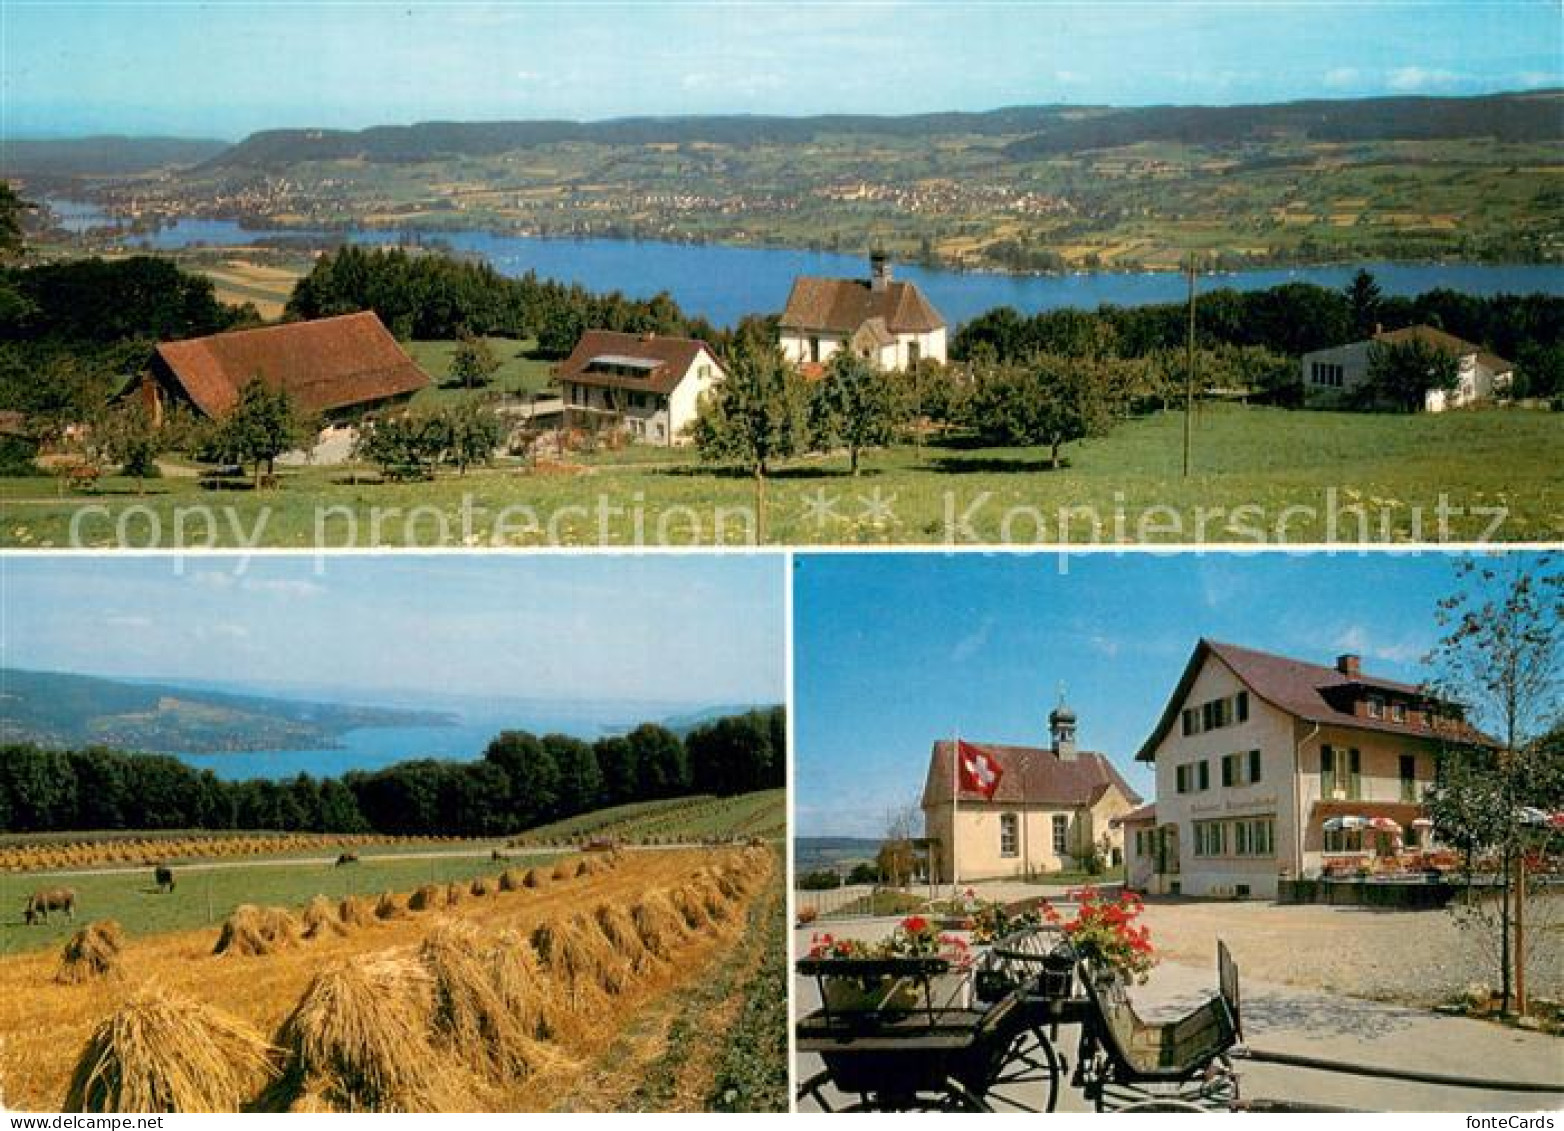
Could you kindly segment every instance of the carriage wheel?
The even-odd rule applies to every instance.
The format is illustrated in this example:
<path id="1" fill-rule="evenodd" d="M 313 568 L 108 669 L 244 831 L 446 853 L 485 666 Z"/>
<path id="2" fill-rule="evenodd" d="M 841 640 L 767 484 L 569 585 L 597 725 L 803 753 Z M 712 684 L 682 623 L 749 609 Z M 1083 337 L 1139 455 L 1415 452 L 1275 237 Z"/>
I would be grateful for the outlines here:
<path id="1" fill-rule="evenodd" d="M 974 1096 L 968 1089 L 953 1079 L 946 1081 L 946 1090 L 905 1093 L 880 1092 L 859 1094 L 853 1102 L 841 1107 L 832 1107 L 823 1090 L 831 1083 L 830 1072 L 822 1071 L 802 1084 L 796 1093 L 799 1103 L 809 1098 L 825 1113 L 908 1112 L 985 1112 L 990 1110 L 979 1097 Z"/>
<path id="2" fill-rule="evenodd" d="M 1054 1112 L 1057 1102 L 1061 1079 L 1065 1071 L 1064 1062 L 1044 1029 L 1038 1027 L 1025 1029 L 1017 1033 L 1001 1058 L 998 1071 L 985 1089 L 984 1098 L 994 1111 Z"/>

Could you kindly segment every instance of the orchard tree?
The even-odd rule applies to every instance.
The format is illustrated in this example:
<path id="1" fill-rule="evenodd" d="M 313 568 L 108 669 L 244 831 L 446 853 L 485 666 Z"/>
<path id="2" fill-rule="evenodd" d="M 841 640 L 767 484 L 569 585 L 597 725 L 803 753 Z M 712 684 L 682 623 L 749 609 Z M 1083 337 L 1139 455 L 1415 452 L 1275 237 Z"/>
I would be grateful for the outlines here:
<path id="1" fill-rule="evenodd" d="M 469 389 L 489 385 L 501 364 L 487 340 L 464 330 L 454 351 L 449 371 L 451 382 Z"/>
<path id="2" fill-rule="evenodd" d="M 691 433 L 702 461 L 735 464 L 750 470 L 755 486 L 757 539 L 765 541 L 765 481 L 772 464 L 799 451 L 806 431 L 805 406 L 806 393 L 797 371 L 776 346 L 743 339 L 730 357 L 727 374 L 703 395 Z"/>
<path id="3" fill-rule="evenodd" d="M 867 360 L 843 348 L 829 359 L 822 377 L 811 387 L 808 411 L 810 431 L 815 446 L 826 449 L 845 447 L 848 451 L 850 474 L 857 476 L 860 465 L 860 455 L 864 448 L 883 446 L 894 438 L 899 416 L 895 389 L 888 377 Z"/>
<path id="4" fill-rule="evenodd" d="M 1442 699 L 1463 704 L 1474 722 L 1484 728 L 1491 741 L 1452 741 L 1441 757 L 1438 779 L 1428 799 L 1438 836 L 1464 853 L 1468 879 L 1492 860 L 1500 894 L 1496 915 L 1470 899 L 1461 911 L 1464 923 L 1487 934 L 1496 944 L 1501 986 L 1501 1009 L 1525 1011 L 1524 854 L 1539 833 L 1526 810 L 1550 811 L 1564 804 L 1564 741 L 1560 735 L 1560 689 L 1564 671 L 1564 569 L 1552 555 L 1533 557 L 1516 554 L 1502 559 L 1462 558 L 1456 562 L 1456 591 L 1439 603 L 1437 618 L 1443 634 L 1427 660 L 1432 669 L 1429 689 Z"/>
<path id="5" fill-rule="evenodd" d="M 1458 386 L 1459 360 L 1448 351 L 1415 339 L 1402 342 L 1376 342 L 1369 348 L 1367 378 L 1357 395 L 1360 402 L 1388 404 L 1399 411 L 1416 412 L 1424 407 L 1428 393 L 1435 391 L 1450 392 Z"/>
<path id="6" fill-rule="evenodd" d="M 255 464 L 255 485 L 259 488 L 263 483 L 263 471 L 268 475 L 274 471 L 276 458 L 283 453 L 303 447 L 311 442 L 318 430 L 296 408 L 286 389 L 271 390 L 257 377 L 244 384 L 237 404 L 221 421 L 213 436 L 213 445 L 220 457 L 242 464 Z"/>
<path id="7" fill-rule="evenodd" d="M 1001 445 L 1049 447 L 1052 467 L 1058 468 L 1063 444 L 1107 433 L 1112 424 L 1116 402 L 1109 363 L 1070 358 L 1055 354 L 1039 354 L 1024 362 L 996 362 L 978 366 L 968 409 L 972 425 L 985 440 Z"/>
<path id="8" fill-rule="evenodd" d="M 505 439 L 504 421 L 488 406 L 469 402 L 448 408 L 440 414 L 444 425 L 446 458 L 457 467 L 459 475 L 464 475 L 469 466 L 476 463 L 488 463 Z"/>
<path id="9" fill-rule="evenodd" d="M 367 419 L 360 426 L 354 450 L 355 457 L 377 465 L 386 477 L 394 480 L 433 479 L 438 465 L 451 445 L 451 426 L 444 414 L 424 411 L 401 411 Z"/>

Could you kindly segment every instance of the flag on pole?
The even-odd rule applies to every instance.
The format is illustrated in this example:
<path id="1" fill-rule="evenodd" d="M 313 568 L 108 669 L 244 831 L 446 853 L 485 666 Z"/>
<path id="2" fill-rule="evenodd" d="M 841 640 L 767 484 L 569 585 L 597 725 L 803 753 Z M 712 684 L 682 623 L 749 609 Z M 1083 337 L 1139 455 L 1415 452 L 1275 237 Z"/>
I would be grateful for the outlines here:
<path id="1" fill-rule="evenodd" d="M 992 800 L 1004 772 L 991 754 L 981 747 L 970 744 L 958 739 L 956 745 L 958 768 L 957 772 L 959 789 L 982 795 L 985 800 Z"/>

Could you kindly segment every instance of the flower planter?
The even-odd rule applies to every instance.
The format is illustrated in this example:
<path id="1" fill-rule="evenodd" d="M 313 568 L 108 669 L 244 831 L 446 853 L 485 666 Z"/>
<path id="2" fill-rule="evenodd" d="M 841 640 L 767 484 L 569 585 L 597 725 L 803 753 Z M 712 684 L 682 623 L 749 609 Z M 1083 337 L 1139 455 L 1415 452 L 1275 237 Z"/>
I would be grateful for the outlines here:
<path id="1" fill-rule="evenodd" d="M 903 979 L 893 987 L 891 978 L 875 981 L 855 978 L 826 978 L 823 983 L 824 1004 L 832 1013 L 877 1013 L 883 1016 L 899 1016 L 908 1013 L 924 1004 L 922 986 Z"/>

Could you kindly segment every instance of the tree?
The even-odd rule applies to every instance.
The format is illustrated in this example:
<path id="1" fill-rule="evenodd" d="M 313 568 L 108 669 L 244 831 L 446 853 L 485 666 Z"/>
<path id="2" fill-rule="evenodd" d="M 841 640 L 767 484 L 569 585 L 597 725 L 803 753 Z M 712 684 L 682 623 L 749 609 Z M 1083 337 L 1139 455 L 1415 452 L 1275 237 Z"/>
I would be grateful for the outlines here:
<path id="1" fill-rule="evenodd" d="M 1501 1009 L 1508 1011 L 1513 1000 L 1524 1013 L 1524 874 L 1520 866 L 1530 833 L 1523 810 L 1528 806 L 1545 809 L 1564 803 L 1564 742 L 1559 739 L 1560 711 L 1559 689 L 1564 670 L 1564 572 L 1550 554 L 1534 559 L 1515 554 L 1502 563 L 1467 557 L 1456 561 L 1456 591 L 1439 603 L 1437 619 L 1443 633 L 1428 660 L 1433 671 L 1429 688 L 1444 700 L 1459 702 L 1491 733 L 1493 743 L 1453 740 L 1441 758 L 1439 779 L 1428 800 L 1439 836 L 1465 852 L 1468 880 L 1488 856 L 1497 866 L 1500 895 L 1496 918 L 1469 900 L 1466 924 L 1496 934 L 1501 984 Z"/>
<path id="2" fill-rule="evenodd" d="M 88 457 L 96 465 L 111 464 L 118 465 L 120 474 L 136 479 L 138 495 L 142 491 L 145 479 L 160 475 L 156 457 L 162 449 L 162 437 L 148 410 L 138 398 L 121 403 L 108 410 L 86 432 L 89 446 L 96 454 Z"/>
<path id="3" fill-rule="evenodd" d="M 471 389 L 489 384 L 501 363 L 485 338 L 477 337 L 464 329 L 453 354 L 449 371 L 451 382 Z"/>
<path id="4" fill-rule="evenodd" d="M 750 470 L 755 482 L 757 538 L 765 540 L 765 480 L 772 462 L 796 454 L 805 432 L 803 405 L 805 393 L 800 376 L 775 345 L 743 342 L 730 357 L 727 374 L 703 396 L 691 431 L 701 459 L 708 462 L 738 464 Z"/>
<path id="5" fill-rule="evenodd" d="M 603 776 L 605 801 L 609 805 L 625 804 L 639 797 L 640 784 L 636 750 L 625 737 L 616 735 L 602 738 L 595 743 L 595 751 L 598 763 Z"/>
<path id="6" fill-rule="evenodd" d="M 884 838 L 877 853 L 876 862 L 882 881 L 894 886 L 904 886 L 912 880 L 916 865 L 916 852 L 913 842 L 922 824 L 922 813 L 918 803 L 910 801 L 886 811 Z"/>
<path id="7" fill-rule="evenodd" d="M 220 457 L 240 464 L 251 463 L 255 464 L 255 484 L 259 488 L 263 482 L 263 471 L 268 474 L 274 471 L 277 455 L 308 445 L 317 431 L 296 409 L 287 389 L 270 390 L 257 376 L 243 386 L 237 405 L 220 421 L 211 443 Z"/>
<path id="8" fill-rule="evenodd" d="M 660 725 L 648 723 L 638 726 L 626 735 L 639 776 L 639 798 L 654 799 L 676 796 L 689 791 L 691 776 L 685 747 L 678 735 Z"/>
<path id="9" fill-rule="evenodd" d="M 551 751 L 535 736 L 525 731 L 504 731 L 490 742 L 484 753 L 484 760 L 502 769 L 509 783 L 517 823 L 521 827 L 531 827 L 554 818 L 558 812 L 561 782 L 560 768 Z"/>
<path id="10" fill-rule="evenodd" d="M 446 458 L 457 466 L 459 475 L 463 475 L 471 463 L 488 463 L 505 439 L 505 426 L 499 415 L 487 406 L 472 401 L 449 407 L 440 414 L 444 428 Z"/>
<path id="11" fill-rule="evenodd" d="M 387 478 L 397 480 L 434 479 L 437 467 L 447 451 L 452 438 L 450 421 L 443 413 L 412 410 L 406 410 L 365 419 L 360 426 L 354 449 L 355 457 L 377 465 Z"/>
<path id="12" fill-rule="evenodd" d="M 829 359 L 822 377 L 811 389 L 808 409 L 810 432 L 815 446 L 826 449 L 844 447 L 848 450 L 850 473 L 855 476 L 859 473 L 860 454 L 864 448 L 884 445 L 894 438 L 898 417 L 898 406 L 894 387 L 888 377 L 868 361 L 845 349 L 839 351 Z"/>
<path id="13" fill-rule="evenodd" d="M 23 248 L 23 240 L 21 228 L 21 216 L 23 212 L 35 206 L 24 200 L 16 193 L 9 182 L 0 180 L 0 257 L 21 252 Z"/>
<path id="14" fill-rule="evenodd" d="M 1369 348 L 1367 376 L 1356 397 L 1363 404 L 1383 403 L 1400 411 L 1415 412 L 1424 408 L 1428 392 L 1436 391 L 1450 392 L 1458 386 L 1459 360 L 1448 351 L 1415 339 L 1402 342 L 1376 342 Z"/>
<path id="15" fill-rule="evenodd" d="M 1383 299 L 1381 290 L 1371 273 L 1364 269 L 1359 269 L 1344 291 L 1348 302 L 1355 331 L 1360 338 L 1368 338 L 1378 331 Z"/>
<path id="16" fill-rule="evenodd" d="M 972 425 L 986 441 L 1006 445 L 1048 445 L 1053 466 L 1058 468 L 1063 444 L 1106 433 L 1111 425 L 1116 404 L 1111 382 L 1115 374 L 1111 363 L 1068 358 L 1055 354 L 1038 354 L 1025 363 L 999 362 L 978 366 L 968 410 Z"/>

